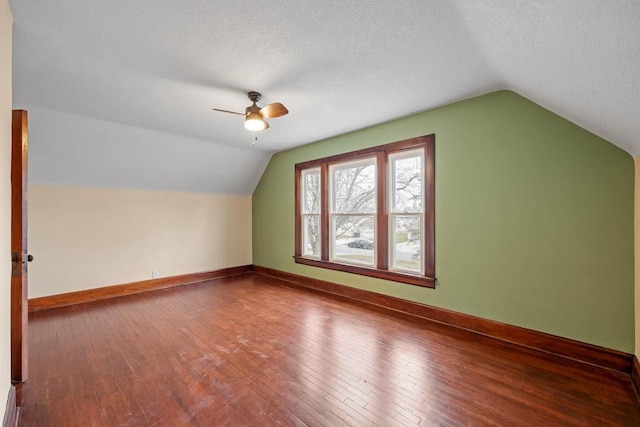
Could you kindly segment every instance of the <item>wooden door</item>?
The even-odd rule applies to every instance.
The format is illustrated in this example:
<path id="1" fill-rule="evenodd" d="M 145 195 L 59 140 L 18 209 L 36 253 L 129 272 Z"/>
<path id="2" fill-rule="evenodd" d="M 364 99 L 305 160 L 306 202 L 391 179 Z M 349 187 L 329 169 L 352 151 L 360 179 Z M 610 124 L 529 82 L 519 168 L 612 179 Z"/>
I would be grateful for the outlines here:
<path id="1" fill-rule="evenodd" d="M 12 114 L 12 156 L 11 171 L 12 193 L 11 253 L 12 258 L 11 297 L 11 374 L 13 382 L 22 382 L 27 380 L 27 332 L 28 310 L 27 265 L 32 259 L 27 250 L 27 157 L 28 151 L 27 112 L 22 110 L 14 110 Z"/>

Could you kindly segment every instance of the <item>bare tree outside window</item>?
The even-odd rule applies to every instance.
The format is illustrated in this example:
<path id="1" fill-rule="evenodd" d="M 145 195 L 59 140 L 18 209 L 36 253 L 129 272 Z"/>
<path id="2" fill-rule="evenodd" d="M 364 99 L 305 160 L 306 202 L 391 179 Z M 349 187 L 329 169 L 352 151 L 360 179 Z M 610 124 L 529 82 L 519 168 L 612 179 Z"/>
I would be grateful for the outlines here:
<path id="1" fill-rule="evenodd" d="M 375 158 L 358 161 L 354 163 L 342 164 L 330 167 L 330 172 L 332 191 L 331 213 L 332 231 L 332 258 L 370 265 L 374 264 L 375 230 L 376 190 L 376 167 Z"/>
<path id="2" fill-rule="evenodd" d="M 394 161 L 395 177 L 395 211 L 400 212 L 420 212 L 422 209 L 422 156 L 413 156 L 406 158 L 398 159 Z"/>
<path id="3" fill-rule="evenodd" d="M 420 272 L 422 268 L 422 254 L 423 234 L 422 230 L 423 194 L 423 150 L 411 151 L 390 156 L 390 173 L 392 181 L 392 205 L 390 209 L 391 228 L 392 232 L 391 262 L 394 269 L 412 272 Z"/>
<path id="4" fill-rule="evenodd" d="M 303 228 L 304 254 L 308 256 L 320 257 L 320 229 L 321 197 L 320 171 L 318 168 L 304 171 L 302 175 L 303 183 Z"/>

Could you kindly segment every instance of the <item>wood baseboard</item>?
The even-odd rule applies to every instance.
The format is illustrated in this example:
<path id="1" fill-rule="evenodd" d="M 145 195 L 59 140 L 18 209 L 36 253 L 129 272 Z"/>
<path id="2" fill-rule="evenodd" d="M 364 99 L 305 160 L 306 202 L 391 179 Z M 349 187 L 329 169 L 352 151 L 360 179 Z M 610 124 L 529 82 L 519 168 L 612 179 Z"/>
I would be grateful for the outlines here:
<path id="1" fill-rule="evenodd" d="M 16 395 L 16 387 L 12 385 L 11 386 L 8 394 L 5 412 L 3 419 L 2 427 L 15 427 L 18 425 L 19 417 L 19 407 L 17 406 Z"/>
<path id="2" fill-rule="evenodd" d="M 253 270 L 253 265 L 245 265 L 243 266 L 233 267 L 210 271 L 166 277 L 110 286 L 73 292 L 30 299 L 28 301 L 29 312 L 58 307 L 117 297 L 154 290 L 169 288 L 186 285 L 232 276 L 248 273 Z"/>
<path id="3" fill-rule="evenodd" d="M 394 297 L 311 278 L 266 267 L 254 265 L 255 273 L 275 278 L 302 287 L 309 288 L 412 315 L 463 329 L 559 357 L 627 374 L 632 374 L 632 363 L 633 355 L 619 351 L 537 331 L 486 319 L 450 310 L 418 303 Z M 636 375 L 640 380 L 640 370 L 636 369 Z"/>
<path id="4" fill-rule="evenodd" d="M 633 355 L 633 359 L 631 373 L 630 375 L 632 383 L 636 392 L 636 396 L 640 399 L 640 363 L 636 355 Z"/>

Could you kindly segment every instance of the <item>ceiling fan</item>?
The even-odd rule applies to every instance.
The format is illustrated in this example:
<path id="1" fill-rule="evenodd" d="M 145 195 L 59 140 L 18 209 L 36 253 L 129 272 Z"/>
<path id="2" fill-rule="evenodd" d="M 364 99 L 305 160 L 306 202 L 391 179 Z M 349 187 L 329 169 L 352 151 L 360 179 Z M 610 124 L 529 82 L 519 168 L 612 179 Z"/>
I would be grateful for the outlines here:
<path id="1" fill-rule="evenodd" d="M 245 128 L 251 131 L 261 131 L 269 128 L 269 124 L 263 119 L 270 118 L 276 118 L 288 114 L 287 108 L 281 103 L 274 103 L 261 107 L 257 106 L 257 102 L 263 97 L 259 92 L 251 91 L 247 94 L 249 99 L 253 104 L 245 108 L 245 113 L 236 112 L 222 109 L 213 108 L 214 111 L 222 112 L 245 116 Z"/>

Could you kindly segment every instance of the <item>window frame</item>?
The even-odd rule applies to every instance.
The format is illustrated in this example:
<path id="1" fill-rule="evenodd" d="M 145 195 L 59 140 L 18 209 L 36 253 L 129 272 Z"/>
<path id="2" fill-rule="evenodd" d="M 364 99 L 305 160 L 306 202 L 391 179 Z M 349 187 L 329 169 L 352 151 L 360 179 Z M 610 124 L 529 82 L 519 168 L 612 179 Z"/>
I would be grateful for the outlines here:
<path id="1" fill-rule="evenodd" d="M 299 237 L 302 239 L 301 244 L 301 255 L 313 259 L 321 259 L 321 242 L 317 242 L 320 247 L 320 250 L 318 256 L 307 254 L 305 254 L 306 247 L 305 249 L 306 241 L 305 243 L 306 232 L 304 228 L 305 224 L 305 219 L 308 217 L 318 217 L 318 227 L 320 230 L 321 206 L 321 201 L 318 202 L 319 208 L 318 212 L 307 212 L 300 206 L 302 230 L 302 235 Z M 300 180 L 302 181 L 305 176 L 305 172 L 308 172 L 310 174 L 315 174 L 317 169 L 318 178 L 319 182 L 321 174 L 320 168 L 309 168 L 301 171 Z M 307 194 L 304 193 L 305 187 L 301 185 L 301 197 L 300 201 L 306 200 Z M 320 195 L 323 190 L 320 181 Z"/>
<path id="2" fill-rule="evenodd" d="M 431 134 L 373 147 L 295 164 L 295 262 L 301 264 L 356 274 L 435 289 L 435 135 Z M 374 221 L 376 229 L 375 250 L 375 267 L 343 263 L 330 260 L 330 204 L 329 166 L 369 158 L 376 156 L 376 212 Z M 390 228 L 390 203 L 389 198 L 391 181 L 389 155 L 405 151 L 420 149 L 424 149 L 424 187 L 423 212 L 424 218 L 422 235 L 423 243 L 422 249 L 424 273 L 419 274 L 406 271 L 390 269 L 391 253 L 389 243 L 391 237 Z M 320 220 L 320 259 L 302 256 L 302 244 L 303 230 L 301 204 L 303 187 L 301 182 L 302 170 L 320 168 L 321 207 Z"/>
<path id="3" fill-rule="evenodd" d="M 377 215 L 377 203 L 371 212 L 361 211 L 363 212 L 353 212 L 343 213 L 335 211 L 336 205 L 335 195 L 336 189 L 336 183 L 332 180 L 336 179 L 332 172 L 342 169 L 350 169 L 356 165 L 371 164 L 374 168 L 375 173 L 374 180 L 374 184 L 377 188 L 377 156 L 367 156 L 351 161 L 328 163 L 329 196 L 328 221 L 329 225 L 328 229 L 330 246 L 329 247 L 329 257 L 328 261 L 340 264 L 344 264 L 362 266 L 369 268 L 374 268 L 377 263 L 377 259 L 376 254 L 377 248 L 374 247 L 373 260 L 372 265 L 355 261 L 349 261 L 346 259 L 340 259 L 336 252 L 336 247 L 335 242 L 336 236 L 336 232 L 333 220 L 340 216 L 348 216 L 371 217 L 374 227 L 374 233 L 377 237 L 377 229 L 376 225 Z M 378 190 L 374 187 L 374 201 L 377 201 L 377 197 Z"/>
<path id="4" fill-rule="evenodd" d="M 415 212 L 403 212 L 396 209 L 395 195 L 396 197 L 395 183 L 396 161 L 414 157 L 416 152 L 420 150 L 421 164 L 421 169 L 423 176 L 425 172 L 425 166 L 426 150 L 420 148 L 398 151 L 389 153 L 387 157 L 388 161 L 387 167 L 389 191 L 387 199 L 388 205 L 389 227 L 388 231 L 390 240 L 395 240 L 394 226 L 396 217 L 419 217 L 420 230 L 424 230 L 425 218 L 425 209 L 424 202 L 426 199 L 426 179 L 420 183 L 420 194 L 421 206 L 419 211 Z M 425 262 L 421 263 L 419 271 L 411 271 L 397 266 L 397 257 L 396 248 L 390 241 L 389 247 L 389 270 L 412 274 L 424 274 L 425 270 Z M 421 232 L 419 237 L 421 249 L 425 244 L 425 233 Z"/>

